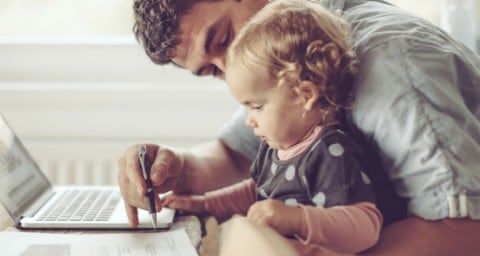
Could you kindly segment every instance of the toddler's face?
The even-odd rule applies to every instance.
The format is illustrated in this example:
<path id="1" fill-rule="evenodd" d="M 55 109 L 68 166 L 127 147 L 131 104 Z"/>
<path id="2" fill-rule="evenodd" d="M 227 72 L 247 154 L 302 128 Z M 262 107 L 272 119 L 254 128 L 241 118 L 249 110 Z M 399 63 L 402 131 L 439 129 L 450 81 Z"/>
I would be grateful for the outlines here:
<path id="1" fill-rule="evenodd" d="M 303 108 L 303 103 L 297 97 L 291 88 L 287 86 L 277 86 L 277 82 L 270 77 L 266 69 L 262 67 L 254 70 L 248 68 L 237 62 L 232 62 L 226 69 L 226 80 L 231 93 L 247 110 L 246 125 L 252 128 L 256 136 L 265 141 L 273 148 L 282 149 L 286 149 L 300 141 L 311 126 L 302 120 Z"/>

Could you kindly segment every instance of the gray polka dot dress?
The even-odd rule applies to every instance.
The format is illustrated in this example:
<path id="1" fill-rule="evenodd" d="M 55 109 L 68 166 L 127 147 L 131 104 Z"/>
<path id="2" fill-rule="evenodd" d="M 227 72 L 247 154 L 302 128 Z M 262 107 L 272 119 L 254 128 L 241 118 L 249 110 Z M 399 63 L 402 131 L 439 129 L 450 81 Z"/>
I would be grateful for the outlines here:
<path id="1" fill-rule="evenodd" d="M 277 156 L 277 150 L 270 148 L 266 142 L 261 144 L 256 158 L 252 166 L 252 177 L 257 185 L 256 195 L 258 200 L 263 200 L 269 198 L 280 200 L 289 205 L 301 204 L 328 207 L 338 205 L 347 205 L 359 202 L 374 202 L 375 198 L 370 180 L 365 173 L 366 160 L 360 147 L 353 138 L 338 127 L 326 127 L 319 135 L 316 140 L 299 155 L 287 160 L 279 160 Z"/>

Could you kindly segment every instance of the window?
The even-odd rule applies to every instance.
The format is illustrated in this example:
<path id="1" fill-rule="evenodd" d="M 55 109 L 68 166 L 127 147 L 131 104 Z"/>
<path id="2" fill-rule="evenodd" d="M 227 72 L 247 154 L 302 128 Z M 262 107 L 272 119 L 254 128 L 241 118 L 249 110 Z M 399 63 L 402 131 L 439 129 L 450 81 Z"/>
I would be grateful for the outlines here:
<path id="1" fill-rule="evenodd" d="M 410 0 L 386 0 L 416 15 L 424 18 L 439 26 L 448 32 L 452 34 L 453 37 L 461 41 L 470 48 L 478 53 L 480 52 L 480 16 L 480 3 L 476 0 L 426 0 L 422 1 Z"/>
<path id="2" fill-rule="evenodd" d="M 172 66 L 158 66 L 151 62 L 134 39 L 132 32 L 133 17 L 132 0 L 97 0 L 93 1 L 71 0 L 2 0 L 0 6 L 0 49 L 0 110 L 37 158 L 60 153 L 64 156 L 79 153 L 72 148 L 91 148 L 94 152 L 110 151 L 108 157 L 117 157 L 129 144 L 141 142 L 154 142 L 177 146 L 186 146 L 215 137 L 219 128 L 235 109 L 236 105 L 223 83 L 212 78 L 198 79 L 188 72 Z"/>
<path id="3" fill-rule="evenodd" d="M 23 139 L 31 145 L 43 145 L 42 142 L 75 142 L 79 143 L 123 141 L 127 144 L 140 141 L 153 141 L 176 145 L 186 145 L 214 137 L 219 127 L 237 107 L 222 82 L 209 78 L 196 78 L 187 72 L 171 66 L 160 66 L 153 64 L 133 38 L 132 29 L 132 0 L 2 0 L 0 4 L 0 68 L 0 109 Z M 422 16 L 436 24 L 440 24 L 441 8 L 446 1 L 467 1 L 463 0 L 389 0 L 393 3 L 415 14 Z M 475 11 L 480 14 L 478 1 L 471 0 L 477 5 Z M 46 148 L 38 147 L 40 151 Z"/>
<path id="4" fill-rule="evenodd" d="M 133 13 L 131 7 L 133 4 L 133 0 L 99 0 L 95 1 L 73 0 L 66 0 L 62 1 L 54 0 L 3 0 L 0 6 L 0 24 L 4 24 L 0 29 L 0 34 L 10 36 L 58 36 L 62 35 L 66 36 L 95 35 L 126 35 L 130 33 L 133 22 Z"/>

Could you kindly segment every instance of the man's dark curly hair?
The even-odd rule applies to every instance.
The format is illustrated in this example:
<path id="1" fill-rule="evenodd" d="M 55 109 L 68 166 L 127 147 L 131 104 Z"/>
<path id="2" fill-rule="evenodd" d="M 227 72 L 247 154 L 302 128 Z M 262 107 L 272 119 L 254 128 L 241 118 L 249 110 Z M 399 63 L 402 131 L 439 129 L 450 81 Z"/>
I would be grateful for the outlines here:
<path id="1" fill-rule="evenodd" d="M 143 48 L 152 61 L 158 64 L 170 64 L 175 56 L 175 48 L 180 43 L 179 34 L 179 20 L 180 16 L 188 12 L 194 4 L 199 2 L 199 0 L 134 0 L 134 14 L 135 22 L 133 27 L 133 31 L 137 40 Z"/>

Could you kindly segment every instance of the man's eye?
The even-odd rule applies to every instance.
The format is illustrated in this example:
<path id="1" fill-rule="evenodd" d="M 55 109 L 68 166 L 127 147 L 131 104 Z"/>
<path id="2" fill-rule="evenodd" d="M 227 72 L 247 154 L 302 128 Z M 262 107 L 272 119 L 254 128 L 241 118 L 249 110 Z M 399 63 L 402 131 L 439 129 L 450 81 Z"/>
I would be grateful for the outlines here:
<path id="1" fill-rule="evenodd" d="M 225 34 L 224 38 L 221 42 L 220 46 L 223 48 L 227 48 L 229 46 L 231 34 L 231 29 L 228 29 L 227 33 Z"/>
<path id="2" fill-rule="evenodd" d="M 215 77 L 222 76 L 223 74 L 223 72 L 215 66 L 214 65 L 211 72 L 211 76 L 212 75 Z"/>

